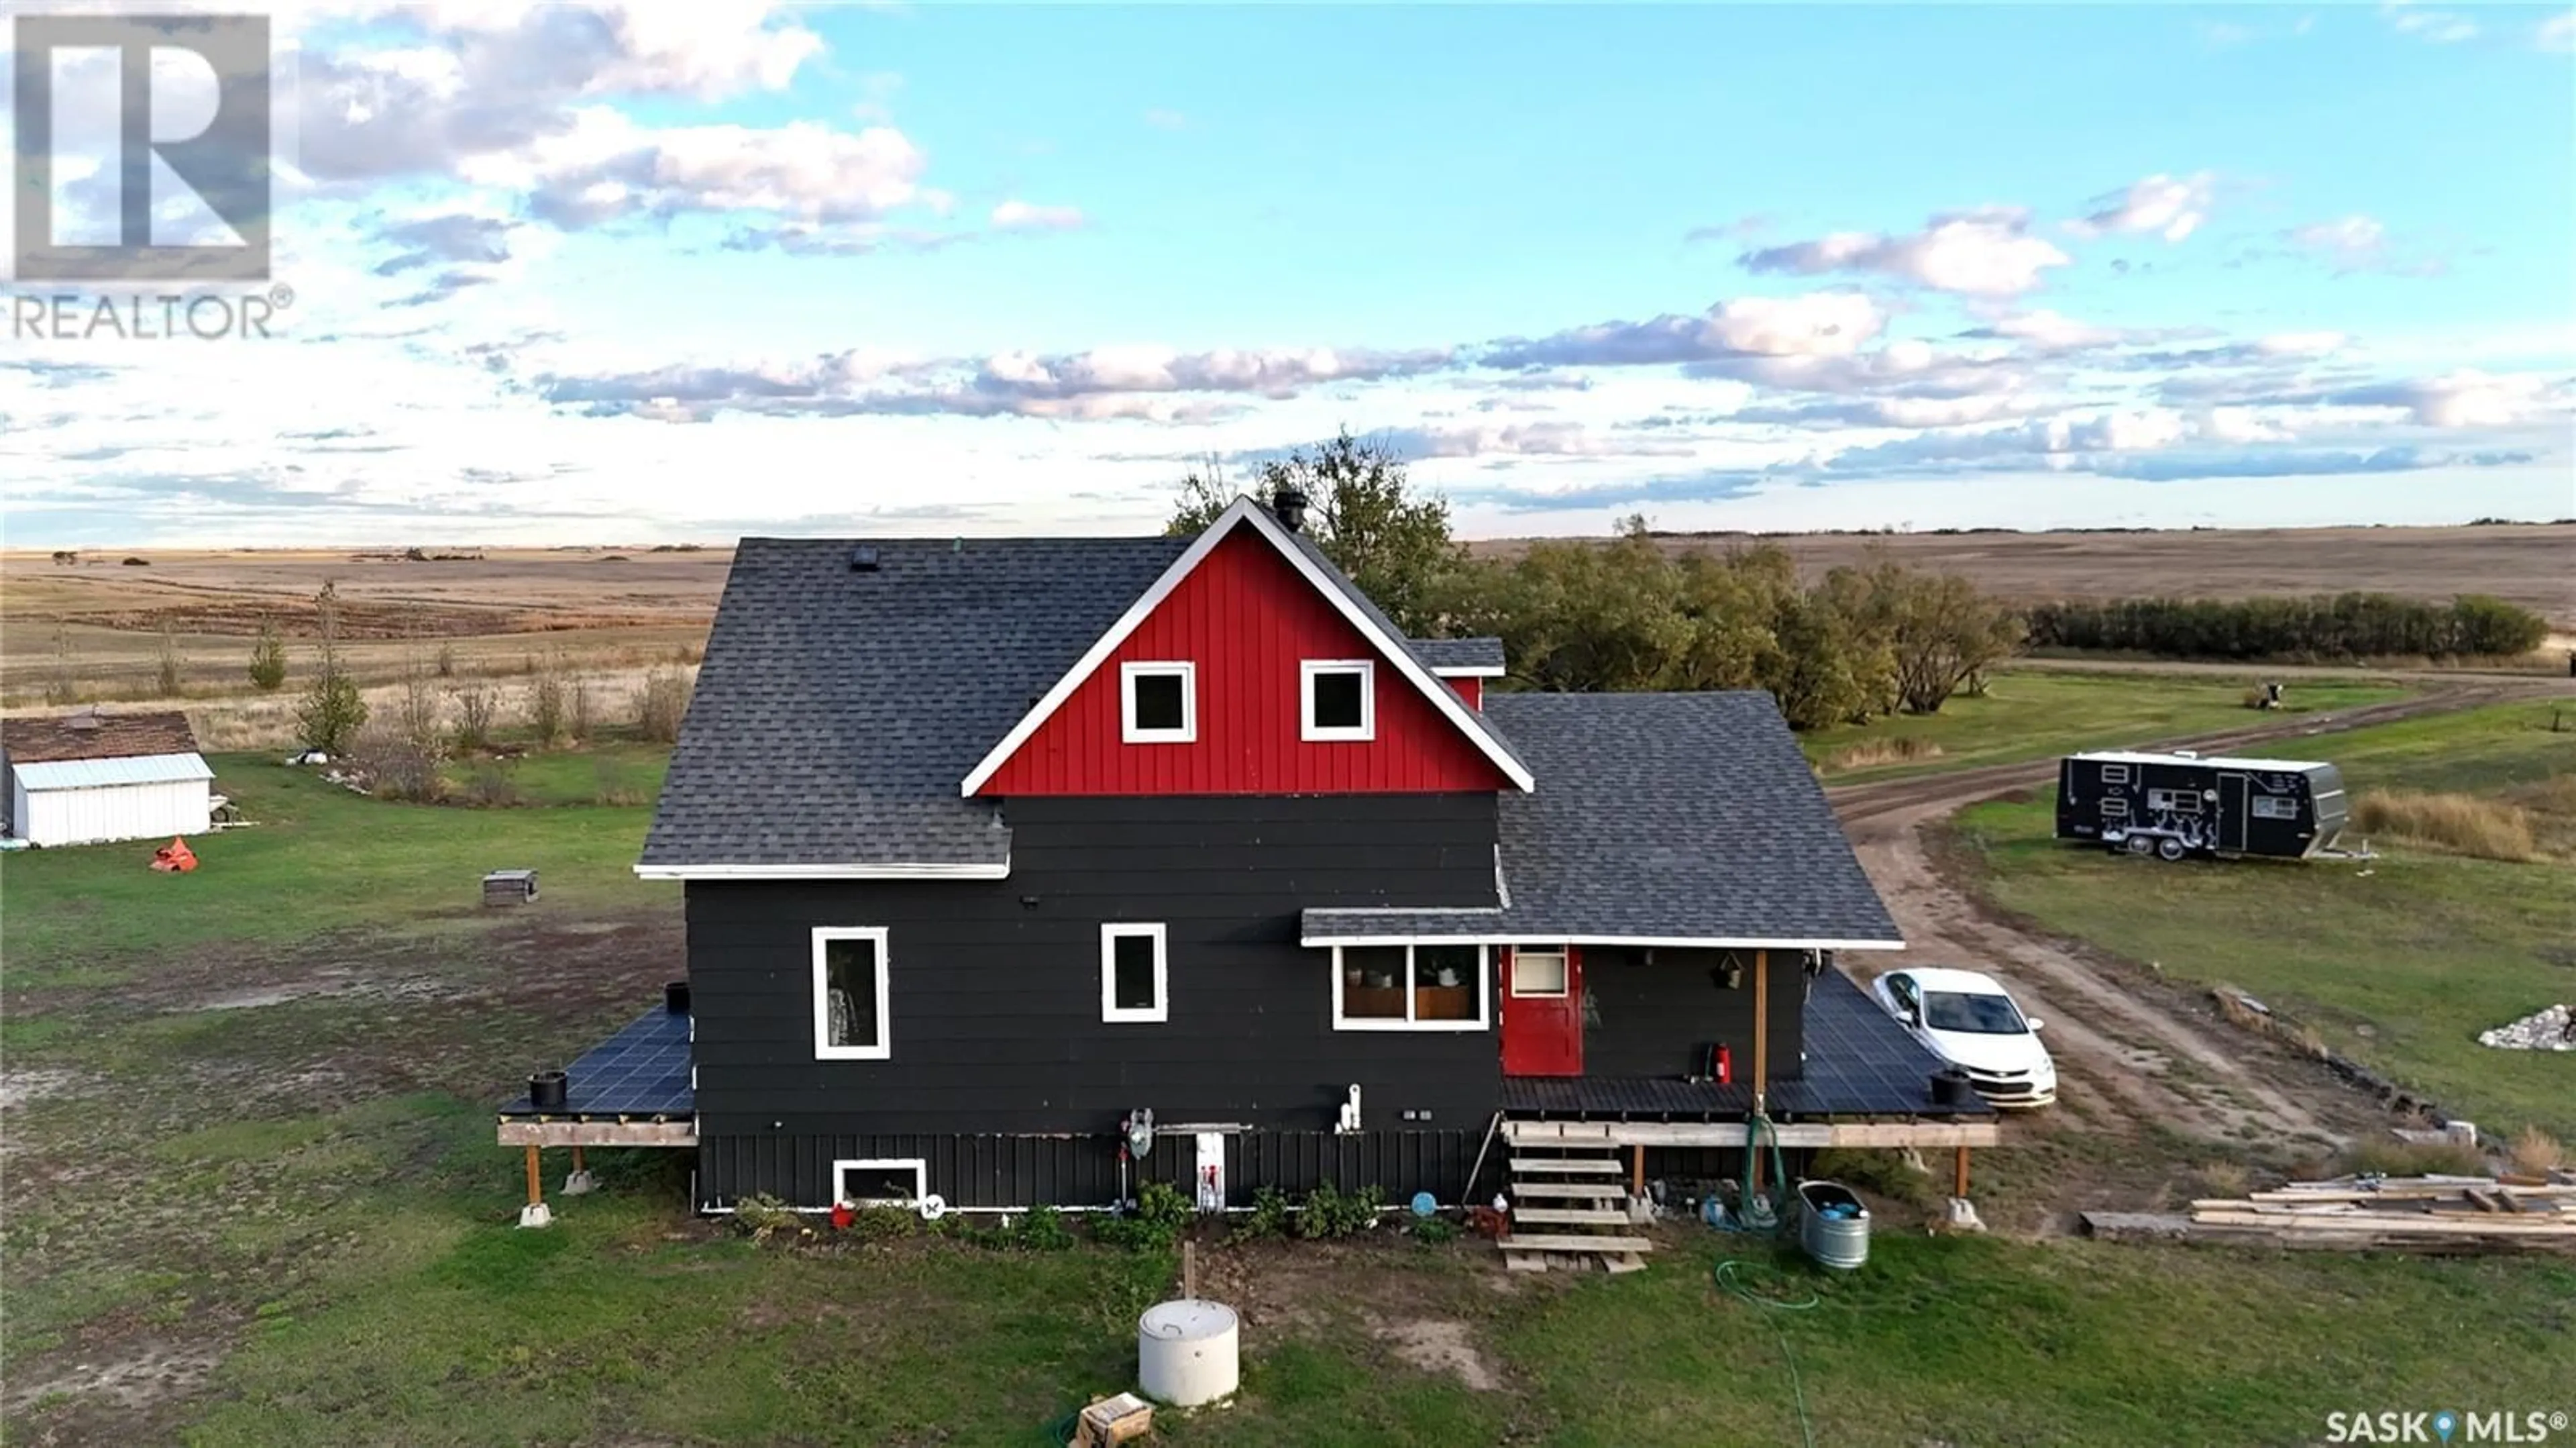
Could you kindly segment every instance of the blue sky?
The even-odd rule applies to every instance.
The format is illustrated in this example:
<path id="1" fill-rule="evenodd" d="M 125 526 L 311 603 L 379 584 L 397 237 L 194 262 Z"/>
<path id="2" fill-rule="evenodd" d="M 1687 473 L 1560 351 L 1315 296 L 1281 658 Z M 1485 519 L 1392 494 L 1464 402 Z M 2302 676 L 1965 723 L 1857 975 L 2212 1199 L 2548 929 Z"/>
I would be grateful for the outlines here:
<path id="1" fill-rule="evenodd" d="M 281 18 L 298 48 L 297 138 L 276 228 L 296 303 L 274 339 L 213 344 L 9 336 L 0 357 L 8 543 L 647 540 L 765 531 L 1096 532 L 1151 527 L 1194 460 L 1247 461 L 1346 427 L 1402 448 L 1471 534 L 1594 533 L 1636 510 L 1669 527 L 2298 524 L 2576 515 L 2576 13 L 2553 6 L 1018 7 L 611 3 L 530 11 L 494 0 L 330 0 Z"/>

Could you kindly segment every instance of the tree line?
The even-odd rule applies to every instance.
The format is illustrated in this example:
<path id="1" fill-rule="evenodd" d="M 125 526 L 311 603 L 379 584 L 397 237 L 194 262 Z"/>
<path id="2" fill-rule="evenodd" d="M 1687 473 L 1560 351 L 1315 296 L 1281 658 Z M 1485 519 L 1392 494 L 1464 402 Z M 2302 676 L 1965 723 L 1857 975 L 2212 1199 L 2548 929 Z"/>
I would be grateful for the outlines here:
<path id="1" fill-rule="evenodd" d="M 2464 595 L 2444 603 L 2378 593 L 2348 592 L 2307 597 L 2273 596 L 2228 601 L 2167 598 L 2137 598 L 2049 603 L 2028 610 L 2030 641 L 2034 647 L 2126 651 L 2200 658 L 2347 661 L 2373 657 L 2414 656 L 2433 658 L 2518 655 L 2540 647 L 2549 629 L 2541 616 L 2491 596 Z"/>
<path id="2" fill-rule="evenodd" d="M 1558 692 L 1759 689 L 1771 691 L 1794 729 L 1820 728 L 1900 710 L 1931 713 L 2021 645 L 2022 621 L 1964 579 L 1886 564 L 1835 568 L 1813 584 L 1800 581 L 1793 559 L 1779 546 L 1669 554 L 1634 517 L 1612 543 L 1542 540 L 1511 560 L 1475 559 L 1453 539 L 1446 500 L 1411 492 L 1400 461 L 1381 445 L 1344 435 L 1258 464 L 1252 490 L 1266 500 L 1291 487 L 1309 499 L 1307 532 L 1410 636 L 1500 636 L 1514 687 Z M 1237 494 L 1213 463 L 1185 477 L 1170 532 L 1185 535 L 1205 528 Z"/>

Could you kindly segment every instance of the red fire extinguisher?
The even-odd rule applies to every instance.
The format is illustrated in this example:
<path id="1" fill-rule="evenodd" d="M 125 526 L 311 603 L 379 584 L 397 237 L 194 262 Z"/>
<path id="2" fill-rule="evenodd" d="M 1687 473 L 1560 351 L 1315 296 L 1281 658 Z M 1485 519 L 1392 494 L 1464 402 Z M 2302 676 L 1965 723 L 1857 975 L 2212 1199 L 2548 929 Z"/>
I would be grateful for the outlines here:
<path id="1" fill-rule="evenodd" d="M 1730 1047 L 1721 1043 L 1716 1047 L 1715 1062 L 1715 1079 L 1718 1084 L 1732 1084 L 1732 1063 Z"/>

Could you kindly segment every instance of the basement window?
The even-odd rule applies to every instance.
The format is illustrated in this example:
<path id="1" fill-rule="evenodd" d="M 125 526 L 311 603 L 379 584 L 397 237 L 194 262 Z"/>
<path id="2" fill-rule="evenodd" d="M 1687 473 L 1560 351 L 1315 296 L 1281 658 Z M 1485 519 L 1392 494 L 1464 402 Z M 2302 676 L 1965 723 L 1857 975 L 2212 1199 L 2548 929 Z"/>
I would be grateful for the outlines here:
<path id="1" fill-rule="evenodd" d="M 1485 946 L 1470 944 L 1421 944 L 1335 947 L 1333 1025 L 1336 1030 L 1482 1030 L 1487 1024 L 1487 976 Z"/>
<path id="2" fill-rule="evenodd" d="M 833 1161 L 834 1201 L 854 1206 L 875 1205 L 916 1206 L 926 1194 L 926 1159 L 908 1158 L 904 1159 L 849 1159 Z"/>
<path id="3" fill-rule="evenodd" d="M 885 1059 L 889 1058 L 887 932 L 885 927 L 816 927 L 812 932 L 812 961 L 816 1059 Z"/>
<path id="4" fill-rule="evenodd" d="M 1304 660 L 1301 665 L 1301 739 L 1308 741 L 1366 741 L 1374 738 L 1373 660 Z"/>
<path id="5" fill-rule="evenodd" d="M 1195 741 L 1195 664 L 1187 661 L 1126 662 L 1121 669 L 1122 703 L 1122 740 L 1128 743 L 1186 743 Z"/>
<path id="6" fill-rule="evenodd" d="M 1159 924 L 1104 924 L 1101 928 L 1101 969 L 1102 1019 L 1106 1022 L 1161 1022 L 1168 1019 L 1166 926 Z"/>

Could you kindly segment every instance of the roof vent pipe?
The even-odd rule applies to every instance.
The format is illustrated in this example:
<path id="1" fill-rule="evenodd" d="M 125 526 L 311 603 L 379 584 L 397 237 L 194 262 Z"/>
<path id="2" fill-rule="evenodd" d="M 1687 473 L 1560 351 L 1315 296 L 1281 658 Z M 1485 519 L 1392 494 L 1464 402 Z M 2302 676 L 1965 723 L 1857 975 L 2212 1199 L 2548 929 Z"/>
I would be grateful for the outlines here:
<path id="1" fill-rule="evenodd" d="M 1275 492 L 1272 509 L 1282 524 L 1292 533 L 1302 532 L 1310 499 L 1304 491 L 1292 483 L 1282 483 Z"/>
<path id="2" fill-rule="evenodd" d="M 853 548 L 850 555 L 850 567 L 852 572 L 878 572 L 881 566 L 880 555 L 877 547 L 870 545 L 860 545 Z"/>

